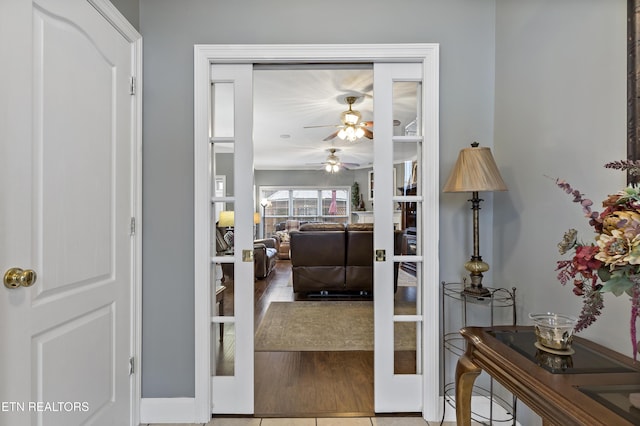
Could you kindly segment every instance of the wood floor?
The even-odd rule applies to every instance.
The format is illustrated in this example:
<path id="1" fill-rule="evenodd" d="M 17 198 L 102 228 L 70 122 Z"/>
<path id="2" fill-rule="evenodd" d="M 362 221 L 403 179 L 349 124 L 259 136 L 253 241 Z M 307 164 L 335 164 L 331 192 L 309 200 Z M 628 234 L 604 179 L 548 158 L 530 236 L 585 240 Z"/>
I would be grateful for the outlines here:
<path id="1" fill-rule="evenodd" d="M 373 351 L 349 351 L 329 352 L 255 352 L 255 417 L 269 417 L 374 416 L 374 400 Z M 270 303 L 276 301 L 294 301 L 293 289 L 288 283 L 291 271 L 290 261 L 281 260 L 267 279 L 255 281 L 255 329 L 259 325 Z M 217 364 L 218 374 L 233 374 L 233 330 L 226 330 L 223 345 Z M 415 371 L 415 352 L 396 353 L 396 373 L 409 373 Z M 232 315 L 233 299 L 233 281 L 227 277 L 224 283 L 227 287 L 224 298 L 225 315 Z"/>

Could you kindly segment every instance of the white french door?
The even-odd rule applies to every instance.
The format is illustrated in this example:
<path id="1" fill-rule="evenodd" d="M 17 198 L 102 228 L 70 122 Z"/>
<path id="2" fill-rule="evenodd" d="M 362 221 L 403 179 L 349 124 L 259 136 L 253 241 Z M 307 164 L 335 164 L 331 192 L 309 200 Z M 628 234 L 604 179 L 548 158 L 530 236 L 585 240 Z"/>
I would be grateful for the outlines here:
<path id="1" fill-rule="evenodd" d="M 211 413 L 231 413 L 252 414 L 254 405 L 253 388 L 254 375 L 253 370 L 253 323 L 254 301 L 253 222 L 255 205 L 253 195 L 253 64 L 212 64 L 210 68 L 210 88 L 209 139 L 201 142 L 207 145 L 207 154 L 209 175 L 207 179 L 209 199 L 207 211 L 209 228 L 202 230 L 202 236 L 210 236 L 208 277 L 199 277 L 195 286 L 207 286 L 209 290 L 209 331 L 208 338 L 211 363 Z M 232 191 L 226 188 L 222 193 L 215 187 L 216 175 L 223 176 L 233 182 Z M 221 303 L 217 296 L 233 292 L 232 305 Z M 233 290 L 224 281 L 224 273 L 233 276 Z"/>
<path id="2" fill-rule="evenodd" d="M 425 124 L 425 107 L 431 109 L 437 96 L 429 75 L 425 73 L 426 63 L 374 63 L 374 119 L 375 125 L 374 156 L 374 225 L 375 382 L 374 380 L 375 412 L 414 412 L 437 413 L 439 351 L 436 310 L 430 301 L 438 300 L 437 269 L 437 234 L 432 233 L 437 217 L 437 201 L 432 198 L 437 185 L 437 165 L 428 159 L 438 158 L 433 123 Z M 400 113 L 414 117 L 413 121 L 394 131 L 393 120 Z M 404 287 L 394 290 L 394 274 L 405 274 Z M 401 221 L 394 230 L 393 214 L 398 208 L 401 212 Z M 431 203 L 424 203 L 428 198 L 427 186 L 431 189 Z M 405 365 L 411 365 L 415 360 L 415 367 L 409 371 Z M 410 273 L 399 271 L 400 267 L 407 269 Z M 430 129 L 429 136 L 425 137 L 425 129 Z"/>
<path id="3" fill-rule="evenodd" d="M 379 261 L 374 262 L 375 350 L 375 412 L 421 411 L 426 420 L 436 420 L 440 417 L 439 386 L 438 217 L 438 46 L 431 44 L 410 44 L 406 45 L 195 45 L 195 138 L 195 251 L 196 391 L 197 421 L 206 421 L 212 413 L 253 413 L 253 263 L 243 262 L 243 250 L 251 250 L 253 202 L 252 113 L 252 66 L 256 63 L 369 62 L 374 64 L 374 114 L 376 138 L 374 142 L 375 208 L 374 255 Z M 417 253 L 407 256 L 394 253 L 393 207 L 398 203 L 416 205 Z M 396 83 L 408 83 L 414 91 L 413 99 L 418 130 L 414 136 L 393 136 L 393 120 L 394 98 Z M 396 311 L 393 291 L 394 263 L 410 262 L 416 265 L 417 275 L 413 313 L 408 315 Z M 401 323 L 412 328 L 415 342 L 412 352 L 416 360 L 415 372 L 398 374 L 394 370 L 394 329 Z M 405 164 L 415 165 L 416 195 L 398 195 L 393 187 L 394 156 L 401 157 L 407 146 L 414 150 Z M 235 278 L 233 313 L 220 314 L 214 293 L 221 287 L 220 270 L 229 270 L 231 264 Z M 225 164 L 233 164 L 234 192 L 221 197 L 212 192 L 213 178 Z M 230 350 L 220 342 L 220 324 L 224 325 L 224 341 L 231 329 L 234 334 L 233 367 L 220 361 L 219 350 Z M 234 211 L 233 234 L 234 249 L 230 251 L 224 241 L 231 229 L 214 211 Z M 251 259 L 247 251 L 244 260 Z"/>

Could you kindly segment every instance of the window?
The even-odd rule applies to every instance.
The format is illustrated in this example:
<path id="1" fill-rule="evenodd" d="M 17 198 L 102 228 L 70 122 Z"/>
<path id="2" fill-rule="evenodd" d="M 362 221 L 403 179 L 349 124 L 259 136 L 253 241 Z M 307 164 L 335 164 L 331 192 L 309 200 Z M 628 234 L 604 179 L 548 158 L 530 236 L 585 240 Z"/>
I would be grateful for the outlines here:
<path id="1" fill-rule="evenodd" d="M 350 216 L 350 187 L 323 188 L 313 187 L 292 188 L 272 187 L 260 187 L 260 199 L 266 199 L 270 201 L 270 205 L 265 206 L 263 213 L 263 222 L 266 236 L 271 235 L 276 231 L 277 225 L 291 219 L 303 222 L 323 222 L 348 223 Z"/>

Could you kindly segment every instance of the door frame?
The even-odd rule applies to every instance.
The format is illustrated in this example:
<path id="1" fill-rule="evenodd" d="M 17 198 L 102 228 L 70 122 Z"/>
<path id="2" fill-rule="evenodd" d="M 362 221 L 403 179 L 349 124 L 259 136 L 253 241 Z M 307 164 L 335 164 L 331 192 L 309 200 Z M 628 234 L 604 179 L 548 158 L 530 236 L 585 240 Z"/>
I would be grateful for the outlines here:
<path id="1" fill-rule="evenodd" d="M 439 350 L 433 351 L 435 356 L 427 357 L 427 348 L 439 348 L 439 261 L 438 257 L 439 225 L 439 45 L 428 43 L 411 43 L 407 44 L 355 44 L 333 45 L 329 44 L 263 45 L 194 45 L 194 250 L 195 254 L 194 273 L 195 369 L 195 398 L 184 398 L 179 401 L 181 410 L 186 415 L 194 416 L 189 421 L 208 422 L 211 416 L 210 312 L 211 289 L 207 285 L 195 286 L 196 282 L 209 282 L 210 265 L 208 261 L 209 237 L 206 231 L 209 227 L 210 219 L 207 215 L 210 197 L 208 159 L 205 151 L 209 140 L 209 107 L 210 67 L 212 63 L 222 64 L 227 63 L 295 63 L 412 62 L 421 63 L 423 67 L 423 90 L 425 102 L 423 114 L 424 138 L 423 190 L 424 204 L 434 207 L 422 211 L 423 232 L 430 237 L 424 239 L 424 252 L 433 254 L 424 257 L 422 282 L 431 284 L 423 291 L 424 324 L 433 324 L 432 328 L 423 327 L 423 370 L 439 373 Z M 439 380 L 423 375 L 423 417 L 428 420 L 438 420 L 440 413 Z"/>
<path id="2" fill-rule="evenodd" d="M 130 395 L 131 404 L 130 413 L 130 425 L 135 426 L 140 425 L 141 385 L 142 323 L 142 190 L 142 151 L 143 63 L 143 43 L 142 36 L 116 7 L 109 0 L 87 0 L 131 45 L 132 66 L 131 73 L 131 143 L 132 193 L 131 251 L 133 257 L 132 262 L 130 298 L 130 316 L 131 320 L 130 333 L 131 374 Z"/>
<path id="3" fill-rule="evenodd" d="M 132 67 L 131 72 L 131 145 L 131 199 L 132 203 L 131 244 L 132 261 L 130 299 L 130 352 L 131 356 L 130 373 L 131 380 L 130 387 L 130 425 L 135 426 L 140 425 L 141 385 L 142 322 L 142 151 L 143 63 L 143 43 L 142 36 L 116 7 L 108 0 L 87 0 L 127 41 L 131 46 Z"/>

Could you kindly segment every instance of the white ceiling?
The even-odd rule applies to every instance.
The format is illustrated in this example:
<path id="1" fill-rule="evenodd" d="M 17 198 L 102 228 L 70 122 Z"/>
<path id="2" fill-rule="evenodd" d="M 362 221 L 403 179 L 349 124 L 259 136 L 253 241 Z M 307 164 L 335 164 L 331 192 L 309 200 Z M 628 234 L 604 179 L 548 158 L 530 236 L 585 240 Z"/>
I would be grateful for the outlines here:
<path id="1" fill-rule="evenodd" d="M 322 141 L 338 128 L 341 112 L 347 110 L 346 96 L 359 96 L 352 109 L 361 111 L 363 121 L 373 121 L 373 70 L 369 64 L 349 66 L 327 66 L 329 65 L 284 67 L 257 67 L 254 73 L 254 166 L 258 170 L 295 169 L 319 170 L 329 154 L 327 149 L 334 148 L 340 150 L 337 154 L 342 162 L 359 164 L 360 168 L 371 166 L 373 159 L 372 144 L 376 142 L 374 128 L 374 139 L 362 138 L 354 142 L 343 141 L 337 137 L 330 141 Z M 396 91 L 398 98 L 407 98 L 404 102 L 394 100 L 394 118 L 402 122 L 396 128 L 396 133 L 401 132 L 405 125 L 414 119 L 416 114 L 415 89 L 415 85 L 404 90 L 412 93 L 403 93 L 403 89 Z M 304 127 L 326 125 L 328 127 L 306 128 Z"/>

